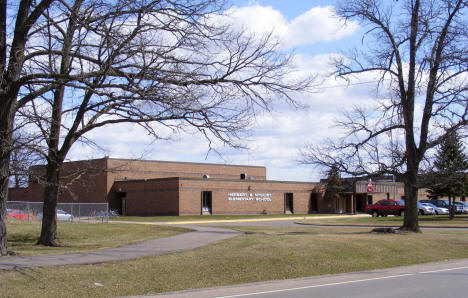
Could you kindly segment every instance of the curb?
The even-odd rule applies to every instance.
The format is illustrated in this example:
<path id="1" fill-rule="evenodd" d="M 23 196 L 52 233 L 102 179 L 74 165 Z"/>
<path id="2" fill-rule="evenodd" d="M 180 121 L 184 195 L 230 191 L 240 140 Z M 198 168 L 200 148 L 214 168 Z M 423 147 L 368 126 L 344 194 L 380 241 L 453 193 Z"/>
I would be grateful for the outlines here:
<path id="1" fill-rule="evenodd" d="M 394 228 L 398 228 L 401 226 L 399 225 L 366 225 L 352 224 L 354 225 L 347 224 L 349 225 L 343 224 L 320 224 L 310 223 L 298 222 L 294 222 L 295 224 L 302 225 L 318 226 L 331 227 L 350 227 L 348 228 L 357 227 L 365 227 L 374 228 L 383 227 Z M 425 226 L 420 226 L 420 228 L 433 228 L 454 229 L 464 229 L 468 228 L 468 226 L 440 226 L 428 225 L 430 226 L 423 225 Z"/>

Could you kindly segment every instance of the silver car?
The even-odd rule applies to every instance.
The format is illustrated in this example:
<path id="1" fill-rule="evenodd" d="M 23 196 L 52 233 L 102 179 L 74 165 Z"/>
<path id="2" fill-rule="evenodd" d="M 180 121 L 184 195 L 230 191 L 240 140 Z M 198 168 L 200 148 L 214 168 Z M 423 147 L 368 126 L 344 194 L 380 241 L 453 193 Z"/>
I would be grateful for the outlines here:
<path id="1" fill-rule="evenodd" d="M 418 214 L 421 215 L 431 215 L 435 214 L 435 211 L 433 207 L 431 206 L 425 205 L 425 203 L 422 203 L 418 202 L 417 204 L 418 210 Z"/>
<path id="2" fill-rule="evenodd" d="M 68 221 L 72 222 L 74 218 L 73 219 L 73 215 L 66 212 L 60 209 L 57 209 L 57 220 L 64 221 Z"/>
<path id="3" fill-rule="evenodd" d="M 425 205 L 433 208 L 435 214 L 439 215 L 443 214 L 441 215 L 449 214 L 449 212 L 448 208 L 441 207 L 437 207 L 437 206 L 431 203 L 422 203 L 420 204 Z"/>

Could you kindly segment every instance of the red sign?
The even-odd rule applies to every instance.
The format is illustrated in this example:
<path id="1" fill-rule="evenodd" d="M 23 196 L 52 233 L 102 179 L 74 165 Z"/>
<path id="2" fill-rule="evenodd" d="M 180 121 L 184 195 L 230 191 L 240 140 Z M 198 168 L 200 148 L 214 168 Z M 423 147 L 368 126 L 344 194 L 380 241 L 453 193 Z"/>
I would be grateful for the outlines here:
<path id="1" fill-rule="evenodd" d="M 368 183 L 367 187 L 367 191 L 369 192 L 373 192 L 373 184 L 372 183 Z"/>

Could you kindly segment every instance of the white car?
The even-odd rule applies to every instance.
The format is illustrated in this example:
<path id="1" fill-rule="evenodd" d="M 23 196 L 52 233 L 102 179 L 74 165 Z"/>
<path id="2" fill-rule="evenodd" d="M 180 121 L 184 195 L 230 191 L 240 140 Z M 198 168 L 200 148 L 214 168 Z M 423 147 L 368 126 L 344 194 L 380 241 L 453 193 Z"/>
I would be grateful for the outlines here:
<path id="1" fill-rule="evenodd" d="M 72 222 L 73 220 L 73 215 L 66 212 L 62 210 L 58 209 L 57 212 L 57 220 L 64 221 L 68 221 Z"/>
<path id="2" fill-rule="evenodd" d="M 418 210 L 418 214 L 421 215 L 431 215 L 435 214 L 435 212 L 434 208 L 423 203 L 418 202 L 417 204 Z"/>
<path id="3" fill-rule="evenodd" d="M 449 214 L 449 212 L 448 208 L 440 207 L 437 206 L 431 203 L 422 203 L 420 204 L 425 205 L 433 208 L 435 212 L 435 214 L 439 215 L 444 214 Z"/>

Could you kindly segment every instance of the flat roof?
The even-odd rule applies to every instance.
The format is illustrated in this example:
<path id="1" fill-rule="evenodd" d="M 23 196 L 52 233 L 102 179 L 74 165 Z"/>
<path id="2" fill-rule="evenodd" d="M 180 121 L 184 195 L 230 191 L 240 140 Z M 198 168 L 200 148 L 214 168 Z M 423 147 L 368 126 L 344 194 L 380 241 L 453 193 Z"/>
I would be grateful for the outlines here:
<path id="1" fill-rule="evenodd" d="M 151 160 L 137 159 L 133 159 L 115 158 L 105 157 L 101 159 L 105 159 L 123 161 L 146 162 L 165 163 L 188 164 L 216 166 L 240 167 L 261 168 L 267 168 L 264 166 L 259 166 L 245 165 L 229 164 L 209 163 L 194 162 L 176 161 L 171 161 Z"/>
<path id="2" fill-rule="evenodd" d="M 243 165 L 233 164 L 206 163 L 196 162 L 174 161 L 151 160 L 139 159 L 112 158 L 108 157 L 105 157 L 101 158 L 82 160 L 73 160 L 63 162 L 66 163 L 82 163 L 101 160 L 107 160 L 123 161 L 132 162 L 148 162 L 161 163 L 184 164 L 198 165 L 217 166 L 235 167 L 256 168 L 261 168 L 266 170 L 266 166 Z M 39 165 L 35 165 L 31 166 L 31 168 L 36 167 L 43 167 L 47 165 L 45 164 L 37 164 Z"/>
<path id="3" fill-rule="evenodd" d="M 234 179 L 212 178 L 207 178 L 209 179 L 194 177 L 168 177 L 164 178 L 160 178 L 140 179 L 117 179 L 113 182 L 138 182 L 153 181 L 174 180 L 178 179 L 178 180 L 201 181 L 205 181 L 228 182 L 238 182 L 261 183 L 268 183 L 291 184 L 313 184 L 315 185 L 320 183 L 318 182 L 313 182 L 293 181 L 289 181 L 267 180 L 254 180 L 256 179 L 251 180 L 247 179 L 243 180 L 239 179 Z"/>

